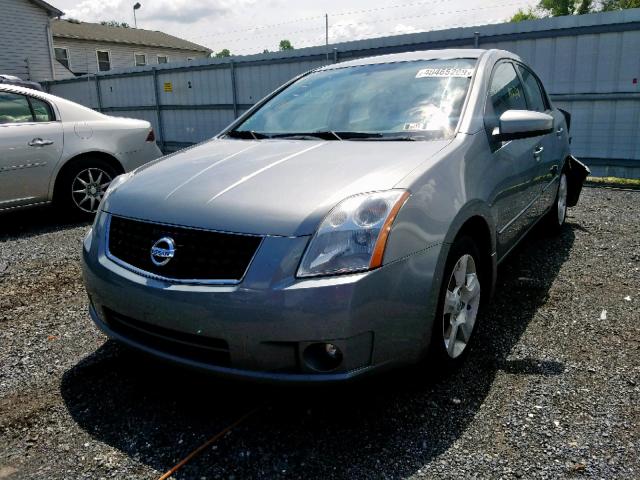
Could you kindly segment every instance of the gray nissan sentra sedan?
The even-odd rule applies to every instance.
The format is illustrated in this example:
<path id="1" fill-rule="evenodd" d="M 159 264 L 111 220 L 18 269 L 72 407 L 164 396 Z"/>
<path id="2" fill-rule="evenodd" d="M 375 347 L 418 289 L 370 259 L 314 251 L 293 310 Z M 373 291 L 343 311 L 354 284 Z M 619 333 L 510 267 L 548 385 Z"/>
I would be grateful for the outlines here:
<path id="1" fill-rule="evenodd" d="M 542 220 L 550 231 L 561 229 L 568 207 L 576 204 L 587 168 L 570 155 L 568 131 L 569 114 L 554 108 L 536 74 L 511 53 L 495 50 L 443 50 L 395 54 L 330 65 L 298 77 L 268 96 L 215 138 L 115 178 L 83 243 L 84 275 L 93 320 L 108 336 L 159 358 L 229 376 L 278 381 L 338 381 L 426 359 L 427 368 L 443 369 L 461 362 L 473 337 L 478 312 L 492 296 L 498 264 L 536 223 Z"/>

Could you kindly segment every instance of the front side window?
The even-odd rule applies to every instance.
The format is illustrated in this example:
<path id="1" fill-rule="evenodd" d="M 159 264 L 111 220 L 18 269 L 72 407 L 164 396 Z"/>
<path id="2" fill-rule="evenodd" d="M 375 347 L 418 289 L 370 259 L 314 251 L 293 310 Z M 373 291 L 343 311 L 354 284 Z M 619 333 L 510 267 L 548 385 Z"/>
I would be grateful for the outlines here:
<path id="1" fill-rule="evenodd" d="M 498 119 L 506 110 L 526 110 L 527 106 L 523 89 L 512 63 L 504 62 L 498 65 L 494 71 L 489 92 L 489 100 L 493 107 L 494 114 Z"/>
<path id="2" fill-rule="evenodd" d="M 34 98 L 29 98 L 33 111 L 34 120 L 37 122 L 47 122 L 55 120 L 50 106 L 45 102 L 41 100 Z"/>
<path id="3" fill-rule="evenodd" d="M 6 92 L 0 92 L 0 124 L 23 123 L 33 121 L 31 110 L 27 99 L 25 96 Z"/>
<path id="4" fill-rule="evenodd" d="M 323 132 L 334 132 L 342 137 L 357 133 L 364 135 L 387 137 L 399 136 L 427 140 L 451 137 L 458 123 L 476 61 L 472 59 L 450 59 L 401 62 L 356 66 L 317 71 L 298 80 L 267 102 L 249 118 L 236 127 L 235 131 L 256 132 L 271 136 L 300 135 Z"/>
<path id="5" fill-rule="evenodd" d="M 96 52 L 98 64 L 98 70 L 101 71 L 108 71 L 111 69 L 110 66 L 110 55 L 108 51 L 98 51 Z"/>
<path id="6" fill-rule="evenodd" d="M 158 55 L 157 58 L 157 63 L 160 64 L 164 64 L 168 63 L 168 57 L 166 56 Z"/>
<path id="7" fill-rule="evenodd" d="M 54 49 L 55 59 L 61 64 L 68 69 L 70 69 L 68 50 L 65 48 L 56 48 Z"/>
<path id="8" fill-rule="evenodd" d="M 518 69 L 522 78 L 525 92 L 526 93 L 529 105 L 529 110 L 540 112 L 544 112 L 547 108 L 539 83 L 535 76 L 531 72 L 530 70 L 518 64 Z"/>
<path id="9" fill-rule="evenodd" d="M 146 55 L 144 54 L 136 54 L 134 55 L 135 59 L 135 66 L 144 66 L 147 64 L 146 59 Z"/>

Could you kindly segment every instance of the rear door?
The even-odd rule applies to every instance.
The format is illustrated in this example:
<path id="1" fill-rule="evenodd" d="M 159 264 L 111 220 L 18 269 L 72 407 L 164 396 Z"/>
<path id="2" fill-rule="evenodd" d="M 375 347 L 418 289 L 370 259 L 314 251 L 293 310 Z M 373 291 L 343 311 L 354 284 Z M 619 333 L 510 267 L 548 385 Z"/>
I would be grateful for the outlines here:
<path id="1" fill-rule="evenodd" d="M 523 84 L 529 110 L 546 113 L 554 117 L 554 129 L 548 134 L 536 137 L 537 142 L 535 146 L 534 157 L 537 163 L 537 172 L 534 178 L 535 187 L 538 192 L 538 200 L 535 208 L 530 211 L 536 218 L 543 214 L 554 202 L 558 184 L 559 169 L 562 165 L 562 151 L 559 139 L 564 132 L 564 118 L 559 110 L 554 112 L 538 78 L 529 68 L 521 64 L 515 64 Z"/>
<path id="2" fill-rule="evenodd" d="M 508 141 L 498 141 L 493 139 L 493 132 L 498 128 L 500 115 L 508 110 L 527 110 L 527 105 L 523 87 L 512 62 L 507 60 L 497 63 L 493 69 L 485 111 L 485 127 L 493 157 L 492 172 L 491 178 L 499 179 L 493 196 L 494 200 L 492 208 L 496 226 L 498 243 L 497 248 L 499 257 L 505 254 L 517 241 L 533 221 L 531 210 L 539 193 L 539 189 L 534 183 L 534 178 L 537 172 L 538 166 L 534 156 L 534 150 L 538 142 L 536 138 L 527 138 Z"/>
<path id="3" fill-rule="evenodd" d="M 41 99 L 9 91 L 0 91 L 0 209 L 41 202 L 47 200 L 52 173 L 62 154 L 63 142 L 63 132 L 61 123 L 57 118 L 52 106 Z"/>

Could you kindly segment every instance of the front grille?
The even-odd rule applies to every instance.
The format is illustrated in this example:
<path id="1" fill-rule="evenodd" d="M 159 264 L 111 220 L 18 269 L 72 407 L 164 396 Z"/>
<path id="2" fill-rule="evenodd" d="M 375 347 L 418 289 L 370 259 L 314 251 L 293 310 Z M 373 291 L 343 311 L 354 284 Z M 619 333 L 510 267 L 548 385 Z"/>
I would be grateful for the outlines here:
<path id="1" fill-rule="evenodd" d="M 165 225 L 133 220 L 112 215 L 108 237 L 108 249 L 110 255 L 138 269 L 168 278 L 180 280 L 222 280 L 237 281 L 241 280 L 261 241 L 262 237 L 208 231 L 182 227 Z M 155 265 L 151 258 L 151 248 L 162 237 L 171 237 L 175 244 L 175 256 L 163 266 Z"/>
<path id="2" fill-rule="evenodd" d="M 103 308 L 105 321 L 111 330 L 136 343 L 158 351 L 207 364 L 221 366 L 230 366 L 230 357 L 228 344 L 225 340 L 197 335 L 166 328 L 140 321 L 118 313 L 107 308 Z"/>

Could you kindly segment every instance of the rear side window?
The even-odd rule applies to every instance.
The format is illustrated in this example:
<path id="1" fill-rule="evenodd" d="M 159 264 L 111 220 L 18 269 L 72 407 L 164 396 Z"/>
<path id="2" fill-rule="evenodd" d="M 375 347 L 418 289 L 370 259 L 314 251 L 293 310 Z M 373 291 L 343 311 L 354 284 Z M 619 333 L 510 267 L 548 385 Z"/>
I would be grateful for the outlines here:
<path id="1" fill-rule="evenodd" d="M 546 109 L 546 104 L 537 78 L 527 69 L 518 64 L 518 68 L 522 78 L 524 87 L 529 105 L 529 110 L 540 112 L 544 112 Z"/>
<path id="2" fill-rule="evenodd" d="M 514 109 L 519 110 L 526 110 L 527 106 L 522 85 L 512 64 L 505 62 L 499 64 L 494 71 L 489 94 L 489 100 L 492 104 L 495 116 L 499 118 L 505 111 Z"/>
<path id="3" fill-rule="evenodd" d="M 25 96 L 7 92 L 0 92 L 0 124 L 32 122 L 33 120 L 31 110 L 28 102 Z"/>
<path id="4" fill-rule="evenodd" d="M 50 106 L 45 102 L 41 100 L 34 98 L 30 98 L 31 105 L 33 109 L 34 118 L 36 122 L 49 122 L 55 120 Z"/>

